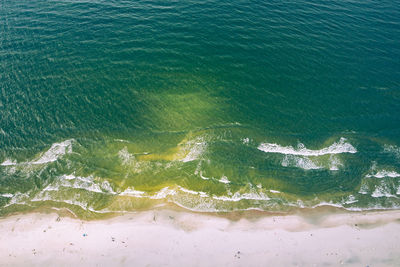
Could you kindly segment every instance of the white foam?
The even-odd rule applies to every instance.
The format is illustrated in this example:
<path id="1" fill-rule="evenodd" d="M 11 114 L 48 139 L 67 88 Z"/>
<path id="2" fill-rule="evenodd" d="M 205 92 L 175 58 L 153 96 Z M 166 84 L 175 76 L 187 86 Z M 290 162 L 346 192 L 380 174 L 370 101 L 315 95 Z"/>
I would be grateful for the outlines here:
<path id="1" fill-rule="evenodd" d="M 369 187 L 366 183 L 362 183 L 360 187 L 360 189 L 358 193 L 366 195 L 367 193 L 368 195 Z"/>
<path id="2" fill-rule="evenodd" d="M 229 190 L 228 193 L 229 196 L 219 196 L 213 195 L 213 199 L 218 200 L 236 202 L 242 200 L 268 200 L 270 199 L 265 193 L 254 188 L 251 188 L 249 192 L 244 193 L 236 192 L 233 195 Z"/>
<path id="3" fill-rule="evenodd" d="M 17 165 L 17 162 L 9 159 L 6 159 L 5 161 L 0 164 L 2 166 L 10 166 Z"/>
<path id="4" fill-rule="evenodd" d="M 211 178 L 209 178 L 205 176 L 204 177 L 201 170 L 200 173 L 201 174 L 199 174 L 202 179 L 204 180 L 208 180 Z"/>
<path id="5" fill-rule="evenodd" d="M 0 196 L 7 198 L 11 198 L 15 195 L 8 193 L 4 193 L 6 194 L 1 194 Z"/>
<path id="6" fill-rule="evenodd" d="M 72 151 L 72 144 L 74 140 L 70 139 L 71 140 L 66 140 L 60 143 L 53 143 L 49 150 L 42 154 L 40 158 L 36 160 L 29 162 L 32 164 L 42 164 L 56 161 L 59 157 L 65 154 L 71 153 Z"/>
<path id="7" fill-rule="evenodd" d="M 108 181 L 104 181 L 100 184 L 95 183 L 94 180 L 94 176 L 84 177 L 77 176 L 74 181 L 73 184 L 70 184 L 62 183 L 62 185 L 67 187 L 69 186 L 76 189 L 84 189 L 84 190 L 93 192 L 98 193 L 103 193 L 105 192 L 111 194 L 116 194 L 113 190 L 111 186 Z"/>
<path id="8" fill-rule="evenodd" d="M 338 208 L 344 208 L 343 205 L 336 203 L 334 203 L 330 201 L 331 202 L 322 202 L 317 204 L 311 207 L 314 208 L 324 206 L 330 206 Z"/>
<path id="9" fill-rule="evenodd" d="M 76 206 L 78 206 L 84 210 L 89 210 L 88 205 L 88 203 L 86 203 L 73 199 L 61 199 L 63 200 L 52 198 L 46 191 L 44 195 L 43 196 L 43 192 L 41 192 L 32 199 L 30 201 L 34 202 L 47 201 L 51 201 L 60 203 L 64 203 Z"/>
<path id="10" fill-rule="evenodd" d="M 392 145 L 384 145 L 384 152 L 392 154 L 398 159 L 400 159 L 400 148 L 396 146 Z"/>
<path id="11" fill-rule="evenodd" d="M 330 146 L 319 150 L 315 150 L 307 149 L 304 145 L 300 143 L 296 149 L 291 146 L 282 146 L 277 144 L 269 143 L 263 143 L 258 146 L 258 149 L 264 152 L 269 153 L 277 153 L 290 155 L 311 156 L 319 156 L 329 154 L 352 153 L 356 153 L 357 151 L 351 144 L 346 142 L 346 139 L 342 137 L 339 141 L 334 143 Z"/>
<path id="12" fill-rule="evenodd" d="M 201 191 L 197 192 L 199 193 L 200 197 L 208 197 L 210 196 L 206 193 Z"/>
<path id="13" fill-rule="evenodd" d="M 201 170 L 201 167 L 202 161 L 199 161 L 194 172 L 195 175 L 198 175 Z"/>
<path id="14" fill-rule="evenodd" d="M 10 201 L 3 207 L 7 207 L 16 204 L 26 204 L 26 201 L 29 197 L 28 193 L 23 193 L 17 192 L 11 197 Z"/>
<path id="15" fill-rule="evenodd" d="M 114 211 L 106 209 L 100 210 L 96 210 L 92 207 L 88 206 L 90 207 L 87 207 L 87 210 L 93 212 L 102 214 L 109 213 L 126 213 L 129 211 Z"/>
<path id="16" fill-rule="evenodd" d="M 21 165 L 30 164 L 41 164 L 53 162 L 63 155 L 66 154 L 72 153 L 72 145 L 74 141 L 74 139 L 70 139 L 59 143 L 54 143 L 50 148 L 50 149 L 43 153 L 38 159 L 27 162 L 18 163 L 17 161 L 9 159 L 7 159 L 0 164 L 2 166 L 15 166 L 21 164 Z"/>
<path id="17" fill-rule="evenodd" d="M 147 195 L 144 191 L 140 191 L 136 190 L 132 187 L 129 187 L 124 191 L 118 194 L 124 196 L 130 196 L 140 198 L 159 199 L 163 199 L 168 197 L 169 196 L 173 196 L 177 194 L 177 191 L 168 187 L 163 188 L 159 191 L 157 192 L 153 195 Z M 201 197 L 208 197 L 208 194 L 204 192 L 190 190 L 180 186 L 177 186 L 178 190 L 185 193 L 193 195 L 197 195 Z"/>
<path id="18" fill-rule="evenodd" d="M 226 176 L 222 176 L 221 179 L 217 180 L 220 182 L 225 184 L 229 184 L 230 182 Z"/>
<path id="19" fill-rule="evenodd" d="M 267 195 L 262 192 L 257 192 L 254 190 L 252 190 L 248 193 L 244 193 L 242 194 L 238 192 L 235 192 L 231 197 L 223 196 L 213 196 L 213 199 L 218 200 L 234 202 L 237 202 L 241 200 L 268 200 L 270 199 Z"/>
<path id="20" fill-rule="evenodd" d="M 91 176 L 87 177 L 83 177 L 71 175 L 64 175 L 59 177 L 59 185 L 64 187 L 68 187 L 78 189 L 82 189 L 93 192 L 99 193 L 103 193 L 103 192 L 98 184 L 94 183 L 94 178 Z"/>
<path id="21" fill-rule="evenodd" d="M 190 141 L 186 143 L 185 142 L 184 149 L 185 151 L 189 150 L 185 157 L 180 161 L 184 162 L 189 162 L 198 159 L 204 152 L 206 148 L 206 143 L 203 138 L 200 138 L 200 137 Z"/>
<path id="22" fill-rule="evenodd" d="M 339 158 L 337 156 L 332 154 L 330 157 L 330 168 L 328 168 L 332 171 L 336 171 L 340 169 L 338 168 L 343 166 L 343 165 Z"/>
<path id="23" fill-rule="evenodd" d="M 166 188 L 163 188 L 155 194 L 154 195 L 149 197 L 151 199 L 162 199 L 168 197 L 166 196 L 176 195 L 176 191 L 172 189 L 169 189 L 169 187 L 164 187 Z"/>
<path id="24" fill-rule="evenodd" d="M 209 195 L 204 192 L 198 191 L 200 192 L 196 191 L 190 190 L 180 186 L 178 186 L 179 190 L 186 193 L 194 195 L 199 195 L 201 197 L 209 197 L 207 196 Z"/>
<path id="25" fill-rule="evenodd" d="M 54 200 L 53 201 L 64 203 L 63 202 L 68 204 L 78 206 L 82 208 L 84 210 L 88 210 L 88 203 L 81 202 L 76 200 L 64 200 L 60 201 Z"/>
<path id="26" fill-rule="evenodd" d="M 382 171 L 379 171 L 375 174 L 369 174 L 365 176 L 367 177 L 371 177 L 380 178 L 389 177 L 393 178 L 400 177 L 400 174 L 394 171 L 380 170 Z"/>
<path id="27" fill-rule="evenodd" d="M 116 193 L 112 188 L 109 182 L 107 181 L 103 181 L 100 186 L 103 190 L 111 194 L 116 194 Z"/>
<path id="28" fill-rule="evenodd" d="M 70 180 L 74 179 L 77 177 L 71 174 L 69 175 L 65 175 L 61 176 L 64 178 L 62 179 Z"/>
<path id="29" fill-rule="evenodd" d="M 128 188 L 119 194 L 119 195 L 126 196 L 131 196 L 141 198 L 141 197 L 145 197 L 145 192 L 136 190 L 135 191 L 134 187 L 128 187 Z"/>
<path id="30" fill-rule="evenodd" d="M 389 191 L 391 191 L 388 185 L 384 183 L 376 187 L 374 191 L 371 196 L 375 198 L 386 197 L 393 197 L 397 198 L 398 197 L 394 195 Z"/>
<path id="31" fill-rule="evenodd" d="M 269 190 L 269 192 L 274 193 L 282 193 L 280 191 L 274 190 Z"/>
<path id="32" fill-rule="evenodd" d="M 111 186 L 108 181 L 104 181 L 100 184 L 95 183 L 93 176 L 86 177 L 76 176 L 72 174 L 68 175 L 62 175 L 58 177 L 53 183 L 48 185 L 43 191 L 56 191 L 60 190 L 60 187 L 79 189 L 81 189 L 92 192 L 98 193 L 102 193 L 117 194 L 113 190 Z"/>
<path id="33" fill-rule="evenodd" d="M 314 169 L 318 169 L 322 168 L 314 163 L 313 161 L 306 157 L 304 157 L 288 154 L 290 155 L 285 155 L 285 156 L 282 161 L 281 165 L 285 167 L 289 167 L 289 166 L 301 168 L 307 170 Z"/>
<path id="34" fill-rule="evenodd" d="M 298 207 L 303 208 L 305 208 L 304 202 L 302 200 L 298 199 L 297 202 Z"/>
<path id="35" fill-rule="evenodd" d="M 59 190 L 59 186 L 53 185 L 49 184 L 51 185 L 48 185 L 45 189 L 44 187 L 43 191 L 57 191 Z"/>
<path id="36" fill-rule="evenodd" d="M 344 204 L 350 204 L 358 202 L 358 200 L 354 197 L 356 196 L 350 195 L 348 197 L 344 202 Z"/>
<path id="37" fill-rule="evenodd" d="M 130 171 L 132 171 L 136 173 L 139 173 L 143 171 L 149 167 L 150 165 L 150 163 L 145 161 L 141 161 L 137 160 L 135 156 L 133 154 L 129 153 L 127 147 L 125 147 L 118 152 L 118 156 L 122 162 L 123 165 L 130 167 Z"/>
<path id="38" fill-rule="evenodd" d="M 209 180 L 210 178 L 203 176 L 203 171 L 202 173 L 201 167 L 202 161 L 199 161 L 199 162 L 196 167 L 194 174 L 197 175 L 198 175 L 204 180 Z"/>
<path id="39" fill-rule="evenodd" d="M 130 143 L 130 141 L 121 139 L 115 139 L 113 140 L 117 142 Z"/>
<path id="40" fill-rule="evenodd" d="M 98 193 L 102 193 L 104 192 L 100 189 L 99 185 L 95 184 L 89 184 L 76 182 L 72 185 L 66 184 L 61 185 L 64 187 L 70 187 L 70 188 L 86 190 L 86 191 Z"/>
<path id="41" fill-rule="evenodd" d="M 179 190 L 186 193 L 196 195 L 200 194 L 199 193 L 199 192 L 187 189 L 180 186 L 178 186 Z"/>
<path id="42" fill-rule="evenodd" d="M 126 165 L 127 164 L 133 159 L 134 159 L 134 156 L 129 153 L 127 147 L 125 147 L 119 151 L 118 154 L 119 157 L 123 163 L 124 164 Z"/>
<path id="43" fill-rule="evenodd" d="M 97 213 L 116 213 L 114 212 L 122 213 L 129 212 L 127 211 L 117 211 L 105 209 L 100 210 L 96 210 L 87 203 L 82 202 L 74 199 L 56 199 L 52 198 L 48 193 L 44 194 L 44 196 L 42 191 L 40 194 L 36 196 L 31 200 L 32 202 L 47 201 L 52 201 L 60 203 L 64 203 L 76 206 L 78 206 L 84 210 L 85 210 Z M 53 207 L 53 209 L 60 210 L 60 209 Z M 75 214 L 71 210 L 67 209 L 72 213 Z M 80 196 L 78 195 L 80 194 L 76 195 L 74 196 Z"/>

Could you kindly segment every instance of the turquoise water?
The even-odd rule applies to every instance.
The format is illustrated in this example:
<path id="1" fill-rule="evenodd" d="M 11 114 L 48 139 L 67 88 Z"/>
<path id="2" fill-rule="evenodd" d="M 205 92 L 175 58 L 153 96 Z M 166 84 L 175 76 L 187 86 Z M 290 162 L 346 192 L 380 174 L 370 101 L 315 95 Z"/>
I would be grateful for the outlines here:
<path id="1" fill-rule="evenodd" d="M 400 204 L 400 5 L 395 1 L 217 1 L 175 1 L 17 0 L 0 1 L 0 216 L 18 211 L 67 208 L 79 216 L 86 217 L 115 212 L 146 209 L 170 203 L 195 211 L 229 211 L 253 209 L 283 211 L 329 205 L 351 210 L 398 209 Z"/>

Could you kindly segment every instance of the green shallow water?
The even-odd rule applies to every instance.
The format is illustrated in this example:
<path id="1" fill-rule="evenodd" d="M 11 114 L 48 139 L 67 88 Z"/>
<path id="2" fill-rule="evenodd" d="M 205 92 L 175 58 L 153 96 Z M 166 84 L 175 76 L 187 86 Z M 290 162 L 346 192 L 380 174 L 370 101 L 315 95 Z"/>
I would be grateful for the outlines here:
<path id="1" fill-rule="evenodd" d="M 83 218 L 105 213 L 147 209 L 167 203 L 198 211 L 229 211 L 253 209 L 284 212 L 302 208 L 330 205 L 352 210 L 399 209 L 400 202 L 400 5 L 392 1 L 287 1 L 171 1 L 22 1 L 0 2 L 0 169 L 0 215 L 36 209 L 67 208 Z"/>

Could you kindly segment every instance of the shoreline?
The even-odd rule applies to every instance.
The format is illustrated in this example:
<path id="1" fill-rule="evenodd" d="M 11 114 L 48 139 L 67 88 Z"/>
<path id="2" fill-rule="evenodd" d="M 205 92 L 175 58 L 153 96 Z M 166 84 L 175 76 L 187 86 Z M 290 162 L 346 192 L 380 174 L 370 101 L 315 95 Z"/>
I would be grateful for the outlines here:
<path id="1" fill-rule="evenodd" d="M 0 266 L 51 266 L 56 264 L 62 266 L 74 265 L 83 266 L 109 265 L 118 266 L 212 266 L 261 266 L 272 265 L 276 266 L 317 265 L 337 266 L 341 264 L 357 266 L 394 266 L 400 262 L 400 210 L 350 213 L 328 210 L 305 214 L 272 215 L 248 214 L 235 217 L 194 213 L 171 208 L 163 208 L 145 211 L 127 213 L 123 215 L 101 220 L 84 220 L 71 218 L 54 213 L 32 213 L 12 215 L 0 219 Z"/>

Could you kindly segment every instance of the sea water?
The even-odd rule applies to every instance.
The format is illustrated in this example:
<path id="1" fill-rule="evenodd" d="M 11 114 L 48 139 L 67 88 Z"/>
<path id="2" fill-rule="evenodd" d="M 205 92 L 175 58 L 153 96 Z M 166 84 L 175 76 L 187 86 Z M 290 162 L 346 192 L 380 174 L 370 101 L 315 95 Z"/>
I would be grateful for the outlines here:
<path id="1" fill-rule="evenodd" d="M 211 212 L 255 209 L 284 212 L 327 205 L 349 210 L 400 209 L 400 5 L 395 1 L 316 1 L 204 0 L 173 1 L 79 0 L 16 0 L 0 2 L 0 215 L 21 211 L 65 208 L 82 217 L 119 212 L 148 209 L 165 204 L 176 205 L 188 210 Z"/>

